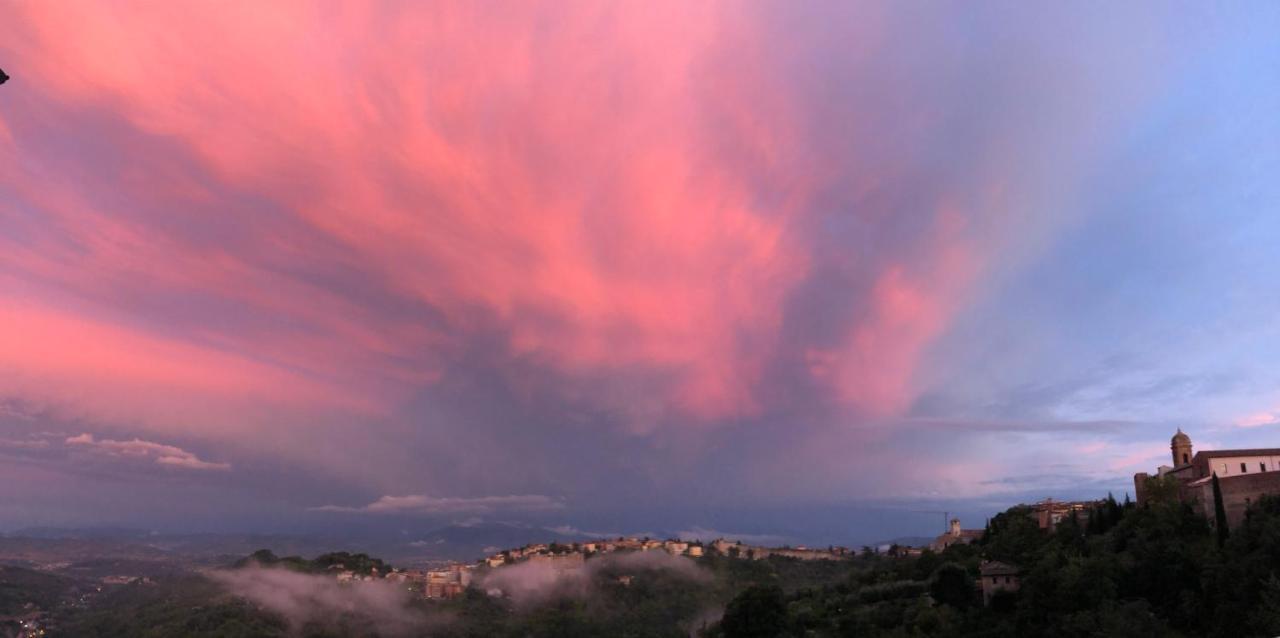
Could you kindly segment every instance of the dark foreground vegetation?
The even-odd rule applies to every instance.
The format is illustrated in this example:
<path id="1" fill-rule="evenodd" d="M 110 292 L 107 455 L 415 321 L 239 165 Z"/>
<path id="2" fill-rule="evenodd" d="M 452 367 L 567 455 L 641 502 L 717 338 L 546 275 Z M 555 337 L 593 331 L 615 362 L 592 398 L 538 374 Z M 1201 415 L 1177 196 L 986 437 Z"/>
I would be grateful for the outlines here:
<path id="1" fill-rule="evenodd" d="M 939 555 L 928 552 L 915 558 L 865 557 L 849 565 L 849 576 L 839 584 L 787 592 L 784 583 L 762 583 L 743 592 L 731 602 L 721 623 L 703 634 L 707 636 L 971 636 L 976 637 L 1053 636 L 1280 636 L 1280 499 L 1266 498 L 1255 504 L 1244 523 L 1222 536 L 1187 505 L 1168 498 L 1141 508 L 1112 501 L 1080 523 L 1069 518 L 1051 533 L 1041 530 L 1026 508 L 1014 508 L 993 518 L 980 544 L 954 546 Z M 1021 566 L 1021 590 L 1016 594 L 997 595 L 986 608 L 974 585 L 982 559 L 992 559 Z"/>
<path id="2" fill-rule="evenodd" d="M 370 636 L 427 635 L 447 638 L 617 636 L 621 637 L 932 636 L 1280 636 L 1280 498 L 1258 501 L 1244 522 L 1222 536 L 1186 505 L 1167 499 L 1143 508 L 1111 500 L 1083 521 L 1066 520 L 1051 532 L 1041 530 L 1026 508 L 1014 508 L 993 518 L 981 542 L 908 557 L 865 552 L 852 560 L 807 562 L 777 557 L 756 561 L 713 555 L 697 559 L 698 571 L 598 564 L 572 587 L 553 588 L 530 600 L 497 599 L 474 587 L 450 602 L 414 599 L 405 609 L 407 622 L 390 625 L 356 605 L 300 620 L 242 597 L 198 573 L 108 588 L 88 609 L 78 609 L 57 623 L 60 636 Z M 362 571 L 389 567 L 363 555 L 328 555 L 309 560 L 258 553 L 252 562 L 324 580 L 335 561 Z M 975 583 L 982 560 L 997 560 L 1021 567 L 1020 591 L 998 595 L 985 607 Z M 16 571 L 41 599 L 56 600 L 58 581 Z M 15 611 L 24 596 L 0 583 L 8 607 Z"/>

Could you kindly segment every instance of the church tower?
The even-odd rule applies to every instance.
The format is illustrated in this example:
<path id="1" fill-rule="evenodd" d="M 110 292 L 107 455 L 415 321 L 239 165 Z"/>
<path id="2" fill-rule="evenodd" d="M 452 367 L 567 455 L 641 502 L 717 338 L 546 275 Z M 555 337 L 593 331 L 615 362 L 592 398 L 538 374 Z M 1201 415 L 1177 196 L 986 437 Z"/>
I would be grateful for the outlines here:
<path id="1" fill-rule="evenodd" d="M 1184 433 L 1179 428 L 1171 441 L 1171 449 L 1173 461 L 1173 465 L 1175 468 L 1190 464 L 1192 457 L 1192 445 L 1190 437 Z"/>

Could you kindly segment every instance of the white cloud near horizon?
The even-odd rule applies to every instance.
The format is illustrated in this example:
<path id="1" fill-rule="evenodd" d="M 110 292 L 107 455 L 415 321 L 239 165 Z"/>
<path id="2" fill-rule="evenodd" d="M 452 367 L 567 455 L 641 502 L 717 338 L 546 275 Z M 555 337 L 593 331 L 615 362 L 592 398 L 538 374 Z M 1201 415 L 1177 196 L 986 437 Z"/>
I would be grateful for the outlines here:
<path id="1" fill-rule="evenodd" d="M 68 446 L 81 446 L 113 456 L 124 457 L 150 457 L 157 464 L 166 466 L 197 470 L 230 470 L 231 464 L 205 461 L 193 453 L 178 447 L 135 438 L 128 441 L 105 439 L 96 439 L 92 434 L 83 433 L 65 439 L 64 444 Z"/>
<path id="2" fill-rule="evenodd" d="M 387 514 L 430 514 L 487 513 L 500 510 L 545 511 L 563 509 L 564 503 L 551 497 L 536 495 L 519 495 L 468 497 L 439 497 L 424 495 L 407 495 L 401 496 L 385 495 L 366 505 L 357 507 L 330 505 L 308 508 L 312 511 L 337 512 L 357 512 Z"/>

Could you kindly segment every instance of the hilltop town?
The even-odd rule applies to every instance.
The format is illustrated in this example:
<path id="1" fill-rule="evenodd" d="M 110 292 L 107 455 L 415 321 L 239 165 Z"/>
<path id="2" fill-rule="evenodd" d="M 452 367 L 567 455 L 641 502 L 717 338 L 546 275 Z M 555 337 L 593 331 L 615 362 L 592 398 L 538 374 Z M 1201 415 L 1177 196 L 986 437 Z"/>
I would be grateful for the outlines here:
<path id="1" fill-rule="evenodd" d="M 840 561 L 863 555 L 882 552 L 889 558 L 919 557 L 926 553 L 941 554 L 954 546 L 978 543 L 987 532 L 987 528 L 963 529 L 959 519 L 950 519 L 948 530 L 926 546 L 891 545 L 857 551 L 839 545 L 822 548 L 753 545 L 721 537 L 712 541 L 626 537 L 567 543 L 534 543 L 494 552 L 482 559 L 472 562 L 451 561 L 430 569 L 401 569 L 377 566 L 354 569 L 340 561 L 326 566 L 340 584 L 385 580 L 395 582 L 425 599 L 447 600 L 462 596 L 468 588 L 496 570 L 520 564 L 544 565 L 559 575 L 570 575 L 584 568 L 591 559 L 616 553 L 653 552 L 692 559 L 713 556 L 752 561 L 781 558 L 803 561 Z M 1097 526 L 1091 522 L 1096 516 L 1116 516 L 1115 511 L 1130 504 L 1121 505 L 1110 497 L 1094 501 L 1058 501 L 1051 499 L 1017 507 L 1041 530 L 1050 533 L 1067 519 L 1084 527 Z M 993 560 L 983 561 L 976 587 L 987 604 L 998 591 L 1017 591 L 1019 584 L 1019 567 Z M 507 592 L 489 586 L 484 592 L 491 597 L 503 597 Z M 618 577 L 623 584 L 629 584 L 630 576 Z"/>
<path id="2" fill-rule="evenodd" d="M 77 561 L 67 550 L 40 552 L 30 539 L 9 539 L 28 567 L 0 571 L 0 581 L 36 583 L 48 592 L 0 609 L 0 627 L 28 637 L 49 630 L 94 635 L 131 635 L 128 630 L 172 622 L 172 609 L 208 609 L 205 621 L 210 629 L 237 624 L 254 628 L 254 635 L 297 635 L 299 627 L 321 628 L 338 621 L 351 636 L 401 612 L 352 613 L 345 600 L 403 599 L 405 618 L 430 618 L 432 614 L 469 618 L 441 635 L 465 637 L 555 635 L 565 626 L 579 627 L 578 635 L 614 635 L 650 625 L 666 627 L 665 635 L 734 636 L 766 607 L 788 635 L 892 635 L 905 626 L 920 635 L 1080 635 L 1048 631 L 1062 622 L 1085 635 L 1273 635 L 1280 627 L 1280 580 L 1268 574 L 1280 553 L 1280 490 L 1269 490 L 1280 464 L 1265 450 L 1191 452 L 1189 437 L 1180 431 L 1171 441 L 1172 464 L 1136 477 L 1139 499 L 1072 501 L 1051 499 L 1015 506 L 969 528 L 956 518 L 932 541 L 869 547 L 773 547 L 725 538 L 708 540 L 624 536 L 572 542 L 534 542 L 488 553 L 478 560 L 442 562 L 405 570 L 363 553 L 331 552 L 307 559 L 260 550 L 228 567 L 196 562 L 195 570 L 140 559 L 140 550 L 126 548 L 110 563 Z M 301 596 L 337 602 L 300 621 L 279 610 L 252 588 L 224 589 L 227 575 L 298 587 Z M 524 589 L 535 575 L 537 594 Z M 1192 603 L 1207 611 L 1187 614 Z M 165 625 L 178 634 L 186 626 Z"/>
<path id="3" fill-rule="evenodd" d="M 818 549 L 801 546 L 766 547 L 721 538 L 705 543 L 699 540 L 659 539 L 632 537 L 619 537 L 586 542 L 560 543 L 530 543 L 520 547 L 502 550 L 474 562 L 450 562 L 432 569 L 404 569 L 371 567 L 364 570 L 350 569 L 342 562 L 327 566 L 338 582 L 347 583 L 386 580 L 404 584 L 409 590 L 429 599 L 449 599 L 459 597 L 483 574 L 506 567 L 524 563 L 545 565 L 558 573 L 570 573 L 583 568 L 589 559 L 616 553 L 637 552 L 657 552 L 696 559 L 710 554 L 745 560 L 763 560 L 770 557 L 782 557 L 805 561 L 820 560 L 843 560 L 854 553 L 849 548 L 834 546 Z M 492 596 L 504 596 L 500 589 L 490 589 L 486 592 Z"/>
<path id="4" fill-rule="evenodd" d="M 832 546 L 822 549 L 802 547 L 769 547 L 721 538 L 710 541 L 621 537 L 574 543 L 535 543 L 495 552 L 476 562 L 452 562 L 437 568 L 422 570 L 397 570 L 359 574 L 340 565 L 333 566 L 337 580 L 345 582 L 385 578 L 402 584 L 427 599 L 448 599 L 458 597 L 484 573 L 521 563 L 544 564 L 560 574 L 581 570 L 590 558 L 621 552 L 658 552 L 695 559 L 709 554 L 750 561 L 776 557 L 804 560 L 846 560 L 858 554 L 846 547 Z M 1280 449 L 1258 450 L 1227 450 L 1192 453 L 1190 438 L 1179 429 L 1171 441 L 1172 466 L 1162 466 L 1154 477 L 1143 473 L 1134 476 L 1138 506 L 1159 494 L 1170 494 L 1215 525 L 1238 526 L 1247 507 L 1265 494 L 1280 494 L 1280 453 Z M 1090 501 L 1063 501 L 1050 498 L 1009 510 L 1023 513 L 1039 530 L 1050 534 L 1066 521 L 1087 531 L 1098 531 L 1135 505 L 1127 495 L 1122 503 L 1111 497 Z M 948 529 L 928 545 L 918 547 L 894 545 L 882 549 L 890 558 L 919 557 L 928 552 L 940 555 L 953 546 L 976 544 L 990 531 L 989 523 L 980 528 L 963 528 L 959 519 L 950 519 Z M 975 585 L 986 605 L 999 593 L 1019 591 L 1022 567 L 1005 561 L 989 559 L 981 561 Z M 1214 521 L 1214 511 L 1225 510 L 1225 519 Z M 502 590 L 490 589 L 488 595 L 503 596 Z M 1216 480 L 1218 492 L 1209 489 Z M 1215 507 L 1219 499 L 1224 507 Z"/>

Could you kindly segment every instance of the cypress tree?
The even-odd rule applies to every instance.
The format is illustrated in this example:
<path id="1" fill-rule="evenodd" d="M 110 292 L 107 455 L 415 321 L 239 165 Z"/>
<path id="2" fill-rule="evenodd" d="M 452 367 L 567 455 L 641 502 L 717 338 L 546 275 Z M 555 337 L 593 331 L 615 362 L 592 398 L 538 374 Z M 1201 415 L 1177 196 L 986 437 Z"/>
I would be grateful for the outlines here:
<path id="1" fill-rule="evenodd" d="M 1221 547 L 1225 544 L 1229 533 L 1226 514 L 1218 476 L 1215 471 L 1211 480 L 1213 496 L 1215 501 L 1214 512 L 1218 546 Z"/>

